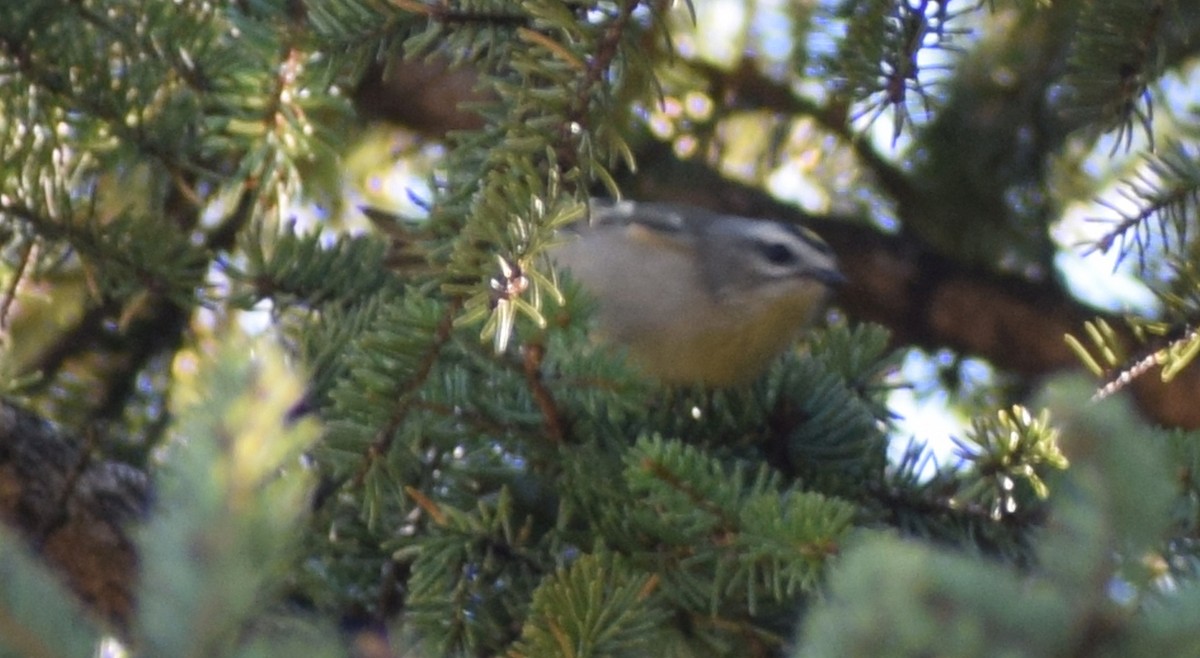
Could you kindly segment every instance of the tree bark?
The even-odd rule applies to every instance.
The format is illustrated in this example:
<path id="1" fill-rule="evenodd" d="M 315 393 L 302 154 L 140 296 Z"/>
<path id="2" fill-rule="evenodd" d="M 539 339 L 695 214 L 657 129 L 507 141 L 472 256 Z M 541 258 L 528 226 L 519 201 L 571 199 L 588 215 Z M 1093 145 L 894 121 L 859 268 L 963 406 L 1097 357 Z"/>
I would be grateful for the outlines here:
<path id="1" fill-rule="evenodd" d="M 119 634 L 127 635 L 132 617 L 134 584 L 137 564 L 135 546 L 127 534 L 128 525 L 143 518 L 148 508 L 149 488 L 145 474 L 125 464 L 92 460 L 79 438 L 69 436 L 32 413 L 0 399 L 0 519 L 18 531 L 99 619 Z"/>

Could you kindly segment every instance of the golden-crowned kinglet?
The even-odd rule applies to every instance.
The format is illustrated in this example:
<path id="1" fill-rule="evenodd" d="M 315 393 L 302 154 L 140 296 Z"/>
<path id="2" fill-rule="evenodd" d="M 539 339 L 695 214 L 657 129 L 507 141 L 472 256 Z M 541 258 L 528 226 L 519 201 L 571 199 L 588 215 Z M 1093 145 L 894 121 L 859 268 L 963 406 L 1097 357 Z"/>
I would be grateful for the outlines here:
<path id="1" fill-rule="evenodd" d="M 791 343 L 822 306 L 831 286 L 845 281 L 830 250 L 816 235 L 792 224 L 721 214 L 698 208 L 659 203 L 592 202 L 589 221 L 579 223 L 551 252 L 551 258 L 587 291 L 596 301 L 598 329 L 602 338 L 626 347 L 634 363 L 648 374 L 664 382 L 726 386 L 753 379 Z"/>

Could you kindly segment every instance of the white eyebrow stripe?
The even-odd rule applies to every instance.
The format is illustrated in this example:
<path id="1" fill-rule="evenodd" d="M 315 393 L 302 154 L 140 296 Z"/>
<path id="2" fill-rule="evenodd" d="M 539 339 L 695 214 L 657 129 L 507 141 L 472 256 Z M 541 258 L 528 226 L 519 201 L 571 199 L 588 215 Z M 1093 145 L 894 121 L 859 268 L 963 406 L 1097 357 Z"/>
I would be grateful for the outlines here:
<path id="1" fill-rule="evenodd" d="M 744 235 L 748 235 L 755 240 L 763 243 L 774 242 L 792 245 L 799 249 L 807 248 L 821 250 L 816 244 L 801 232 L 788 225 L 766 220 L 755 220 L 750 222 L 742 221 L 739 232 Z"/>

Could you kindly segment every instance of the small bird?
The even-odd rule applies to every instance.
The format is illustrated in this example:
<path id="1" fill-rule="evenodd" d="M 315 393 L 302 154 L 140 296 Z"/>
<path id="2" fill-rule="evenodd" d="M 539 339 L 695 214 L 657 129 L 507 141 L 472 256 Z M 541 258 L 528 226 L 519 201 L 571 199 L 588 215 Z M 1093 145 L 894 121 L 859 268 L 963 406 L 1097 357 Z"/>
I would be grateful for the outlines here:
<path id="1" fill-rule="evenodd" d="M 792 224 L 725 214 L 671 203 L 626 202 L 592 202 L 589 220 L 576 225 L 549 253 L 558 266 L 566 270 L 596 302 L 599 337 L 626 347 L 635 366 L 664 383 L 722 387 L 743 384 L 762 373 L 774 358 L 784 351 L 820 310 L 833 287 L 845 282 L 830 248 L 812 232 Z"/>

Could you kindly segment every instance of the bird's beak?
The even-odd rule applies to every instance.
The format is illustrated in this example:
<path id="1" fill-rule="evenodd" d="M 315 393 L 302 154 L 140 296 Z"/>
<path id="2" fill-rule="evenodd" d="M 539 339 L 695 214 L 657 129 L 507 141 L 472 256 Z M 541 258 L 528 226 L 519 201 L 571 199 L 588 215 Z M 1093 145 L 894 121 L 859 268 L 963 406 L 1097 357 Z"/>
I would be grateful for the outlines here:
<path id="1" fill-rule="evenodd" d="M 831 288 L 837 288 L 847 283 L 848 279 L 842 273 L 835 269 L 831 268 L 814 269 L 807 273 L 807 276 Z"/>

